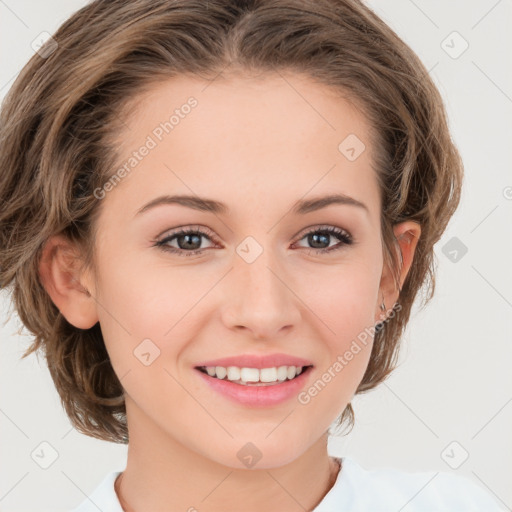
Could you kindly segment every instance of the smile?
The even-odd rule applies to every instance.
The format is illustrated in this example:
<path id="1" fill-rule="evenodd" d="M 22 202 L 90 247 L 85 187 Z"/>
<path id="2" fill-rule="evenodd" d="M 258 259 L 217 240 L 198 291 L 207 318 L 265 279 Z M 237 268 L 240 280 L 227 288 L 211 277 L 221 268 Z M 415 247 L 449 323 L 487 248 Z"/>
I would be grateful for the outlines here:
<path id="1" fill-rule="evenodd" d="M 221 380 L 226 380 L 240 385 L 259 386 L 263 386 L 276 385 L 287 380 L 292 380 L 302 373 L 303 370 L 310 366 L 284 366 L 264 368 L 259 369 L 255 368 L 231 366 L 227 367 L 217 366 L 209 366 L 207 367 L 199 367 L 199 370 L 207 374 L 211 377 Z"/>
<path id="2" fill-rule="evenodd" d="M 312 371 L 313 365 L 302 367 L 288 366 L 261 368 L 261 369 L 245 367 L 196 367 L 195 370 L 197 374 L 207 386 L 211 390 L 223 397 L 240 405 L 256 407 L 267 407 L 280 404 L 297 397 L 300 392 L 306 385 Z"/>

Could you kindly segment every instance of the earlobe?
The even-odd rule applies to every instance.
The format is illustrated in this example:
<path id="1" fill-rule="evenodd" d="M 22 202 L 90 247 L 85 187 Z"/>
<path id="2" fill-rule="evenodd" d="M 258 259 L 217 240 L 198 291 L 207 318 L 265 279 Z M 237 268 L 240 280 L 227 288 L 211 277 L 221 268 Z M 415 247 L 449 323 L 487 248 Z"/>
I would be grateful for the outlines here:
<path id="1" fill-rule="evenodd" d="M 89 329 L 98 322 L 97 310 L 93 295 L 80 281 L 78 264 L 79 260 L 77 253 L 71 242 L 62 235 L 55 235 L 47 241 L 43 248 L 39 266 L 39 274 L 41 282 L 53 302 L 68 322 L 80 329 Z"/>

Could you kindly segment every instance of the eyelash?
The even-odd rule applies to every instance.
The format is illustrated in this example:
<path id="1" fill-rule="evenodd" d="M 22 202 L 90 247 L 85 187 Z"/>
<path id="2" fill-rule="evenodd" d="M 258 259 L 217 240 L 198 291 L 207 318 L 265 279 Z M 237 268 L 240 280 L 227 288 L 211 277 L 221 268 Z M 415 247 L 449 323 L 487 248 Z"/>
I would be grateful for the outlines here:
<path id="1" fill-rule="evenodd" d="M 166 244 L 175 238 L 189 234 L 197 234 L 206 237 L 215 243 L 215 238 L 210 230 L 204 228 L 200 229 L 195 227 L 189 227 L 170 234 L 164 238 L 155 242 L 153 245 L 164 251 L 174 253 L 178 255 L 187 257 L 200 254 L 207 249 L 200 249 L 189 251 L 168 246 Z M 345 230 L 332 226 L 321 226 L 304 233 L 298 241 L 301 241 L 309 235 L 321 233 L 335 236 L 340 240 L 339 244 L 333 247 L 320 249 L 308 248 L 304 248 L 308 253 L 321 254 L 336 251 L 343 248 L 346 245 L 352 245 L 354 241 L 351 235 Z"/>

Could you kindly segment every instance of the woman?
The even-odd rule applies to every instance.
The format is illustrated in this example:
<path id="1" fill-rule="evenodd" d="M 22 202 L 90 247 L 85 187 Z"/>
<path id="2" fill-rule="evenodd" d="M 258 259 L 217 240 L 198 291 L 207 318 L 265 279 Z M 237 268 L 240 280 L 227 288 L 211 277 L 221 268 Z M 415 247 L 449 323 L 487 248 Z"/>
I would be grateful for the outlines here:
<path id="1" fill-rule="evenodd" d="M 442 99 L 417 56 L 370 10 L 355 0 L 197 1 L 93 1 L 66 21 L 53 37 L 52 49 L 32 59 L 17 79 L 2 109 L 0 196 L 2 200 L 0 282 L 11 285 L 19 316 L 36 339 L 27 354 L 44 349 L 55 385 L 74 427 L 86 435 L 129 445 L 126 470 L 110 474 L 76 511 L 216 510 L 390 510 L 500 510 L 492 497 L 468 480 L 448 474 L 405 473 L 391 470 L 366 471 L 350 458 L 327 455 L 328 428 L 341 413 L 339 425 L 353 425 L 352 396 L 375 388 L 392 370 L 416 294 L 425 283 L 434 291 L 433 250 L 459 203 L 463 171 L 460 157 L 450 138 Z"/>

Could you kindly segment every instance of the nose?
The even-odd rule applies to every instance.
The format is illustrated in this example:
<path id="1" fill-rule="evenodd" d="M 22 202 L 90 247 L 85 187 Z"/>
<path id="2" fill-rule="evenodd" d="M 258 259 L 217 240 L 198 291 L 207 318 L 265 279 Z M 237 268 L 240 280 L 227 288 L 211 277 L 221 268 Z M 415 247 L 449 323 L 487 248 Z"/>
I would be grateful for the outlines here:
<path id="1" fill-rule="evenodd" d="M 298 324 L 301 317 L 300 310 L 300 300 L 294 292 L 294 282 L 276 261 L 268 255 L 268 251 L 264 251 L 256 261 L 249 263 L 239 258 L 235 260 L 234 267 L 227 277 L 226 286 L 223 291 L 222 321 L 228 329 L 247 330 L 254 339 L 274 339 L 288 331 Z"/>

